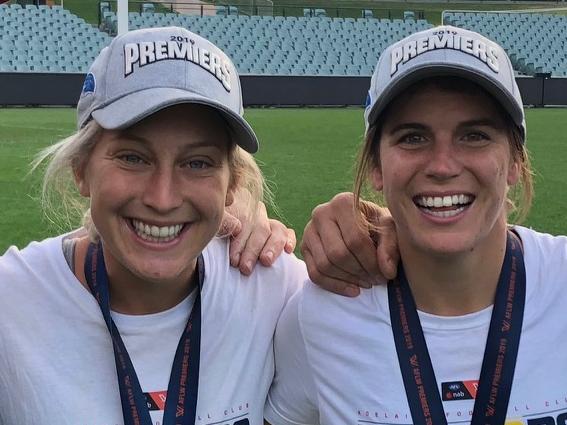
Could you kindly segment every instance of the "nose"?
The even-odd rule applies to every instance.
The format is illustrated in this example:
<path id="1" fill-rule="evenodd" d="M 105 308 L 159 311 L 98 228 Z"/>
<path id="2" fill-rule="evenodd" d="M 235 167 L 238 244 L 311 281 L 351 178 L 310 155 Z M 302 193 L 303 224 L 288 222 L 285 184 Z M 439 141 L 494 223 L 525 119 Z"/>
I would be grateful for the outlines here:
<path id="1" fill-rule="evenodd" d="M 157 168 L 149 177 L 146 181 L 142 198 L 142 202 L 147 206 L 159 213 L 166 213 L 179 207 L 182 203 L 181 185 L 177 180 L 175 174 L 175 170 L 171 169 Z"/>
<path id="2" fill-rule="evenodd" d="M 463 163 L 458 153 L 458 149 L 457 148 L 450 138 L 446 137 L 439 140 L 436 140 L 432 147 L 425 170 L 427 176 L 435 179 L 442 180 L 453 178 L 459 175 L 463 168 Z"/>

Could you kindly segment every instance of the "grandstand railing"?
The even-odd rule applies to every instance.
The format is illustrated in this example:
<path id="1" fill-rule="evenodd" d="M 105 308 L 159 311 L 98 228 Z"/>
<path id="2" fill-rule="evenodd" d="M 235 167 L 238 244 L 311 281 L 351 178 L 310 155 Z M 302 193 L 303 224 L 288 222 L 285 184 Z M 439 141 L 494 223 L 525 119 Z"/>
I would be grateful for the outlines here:
<path id="1" fill-rule="evenodd" d="M 272 0 L 217 0 L 213 2 L 193 1 L 164 1 L 151 3 L 146 0 L 129 0 L 129 9 L 140 13 L 149 12 L 170 12 L 203 16 L 213 14 L 226 16 L 230 15 L 263 16 L 277 16 L 354 18 L 373 18 L 400 19 L 411 17 L 418 19 L 424 19 L 425 13 L 424 9 L 395 9 L 376 6 L 364 8 L 360 7 L 332 6 L 327 7 L 308 4 L 274 4 Z M 102 11 L 100 18 L 102 19 L 105 8 L 112 11 L 116 11 L 116 0 L 100 0 L 99 5 L 99 11 Z"/>

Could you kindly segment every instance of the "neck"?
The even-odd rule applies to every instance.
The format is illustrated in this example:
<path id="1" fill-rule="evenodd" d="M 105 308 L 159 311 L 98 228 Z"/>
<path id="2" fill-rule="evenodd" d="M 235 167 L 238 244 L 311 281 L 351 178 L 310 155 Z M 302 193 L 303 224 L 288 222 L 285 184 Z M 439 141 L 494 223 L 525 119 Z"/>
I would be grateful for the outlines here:
<path id="1" fill-rule="evenodd" d="M 146 280 L 135 275 L 116 261 L 116 260 L 103 249 L 109 284 L 110 304 L 111 310 L 124 314 L 137 315 L 158 313 L 169 309 L 175 306 L 188 296 L 197 285 L 196 274 L 196 263 L 190 276 L 180 276 L 174 280 L 165 282 Z M 90 242 L 87 236 L 78 240 L 75 249 L 75 275 L 84 286 L 89 289 L 84 273 L 84 264 L 88 247 Z"/>
<path id="2" fill-rule="evenodd" d="M 500 229 L 494 232 L 469 251 L 452 254 L 441 254 L 419 251 L 400 241 L 400 247 L 401 257 L 404 261 L 404 269 L 418 309 L 428 313 L 444 316 L 459 316 L 479 311 L 493 304 L 496 290 L 506 250 L 506 224 Z"/>

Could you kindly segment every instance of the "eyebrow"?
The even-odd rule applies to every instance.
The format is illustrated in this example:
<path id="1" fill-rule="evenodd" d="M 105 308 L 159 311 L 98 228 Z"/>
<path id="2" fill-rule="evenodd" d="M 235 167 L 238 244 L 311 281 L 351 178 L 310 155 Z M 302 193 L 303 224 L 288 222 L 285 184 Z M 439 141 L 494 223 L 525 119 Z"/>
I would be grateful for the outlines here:
<path id="1" fill-rule="evenodd" d="M 457 128 L 461 129 L 464 128 L 479 126 L 484 127 L 491 127 L 495 129 L 500 129 L 505 128 L 503 124 L 496 120 L 488 118 L 482 118 L 480 119 L 470 120 L 459 123 Z M 399 131 L 411 129 L 412 130 L 427 130 L 431 128 L 424 124 L 416 122 L 411 122 L 409 123 L 403 123 L 396 126 L 391 129 L 389 133 L 393 134 Z"/>
<path id="2" fill-rule="evenodd" d="M 119 131 L 115 137 L 115 141 L 120 138 L 124 138 L 130 141 L 138 143 L 142 145 L 147 148 L 150 148 L 151 143 L 143 137 L 132 133 L 126 130 Z M 198 140 L 198 141 L 186 144 L 181 147 L 181 152 L 184 153 L 191 150 L 191 149 L 203 147 L 210 147 L 222 151 L 222 149 L 216 144 L 206 140 Z"/>
<path id="3" fill-rule="evenodd" d="M 476 120 L 471 120 L 460 123 L 458 127 L 461 128 L 480 126 L 491 127 L 495 129 L 501 129 L 505 127 L 504 123 L 500 120 L 496 120 L 489 118 L 484 118 Z"/>
<path id="4" fill-rule="evenodd" d="M 429 129 L 429 127 L 423 124 L 419 123 L 402 123 L 392 128 L 389 132 L 390 133 L 395 133 L 402 130 L 412 129 L 425 130 Z"/>

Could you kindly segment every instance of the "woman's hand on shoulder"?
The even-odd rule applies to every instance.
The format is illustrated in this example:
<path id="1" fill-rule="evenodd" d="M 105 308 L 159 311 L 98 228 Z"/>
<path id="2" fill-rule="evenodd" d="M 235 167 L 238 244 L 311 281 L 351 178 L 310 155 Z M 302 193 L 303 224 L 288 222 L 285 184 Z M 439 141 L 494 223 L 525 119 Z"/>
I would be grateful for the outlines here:
<path id="1" fill-rule="evenodd" d="M 327 290 L 346 296 L 357 296 L 360 292 L 360 287 L 369 288 L 373 285 L 382 283 L 395 277 L 399 258 L 395 227 L 388 210 L 363 200 L 362 210 L 367 219 L 381 229 L 379 234 L 361 226 L 354 213 L 354 195 L 350 193 L 340 193 L 328 202 L 318 206 L 313 210 L 312 217 L 305 228 L 301 248 L 310 278 L 313 282 Z"/>
<path id="2" fill-rule="evenodd" d="M 296 244 L 296 236 L 294 230 L 287 227 L 277 220 L 268 218 L 265 205 L 260 201 L 254 217 L 250 217 L 246 214 L 241 214 L 238 209 L 226 210 L 219 232 L 219 236 L 229 235 L 231 239 L 229 253 L 231 266 L 239 268 L 243 275 L 250 275 L 258 261 L 265 266 L 271 266 L 283 251 L 290 254 L 294 251 Z"/>

